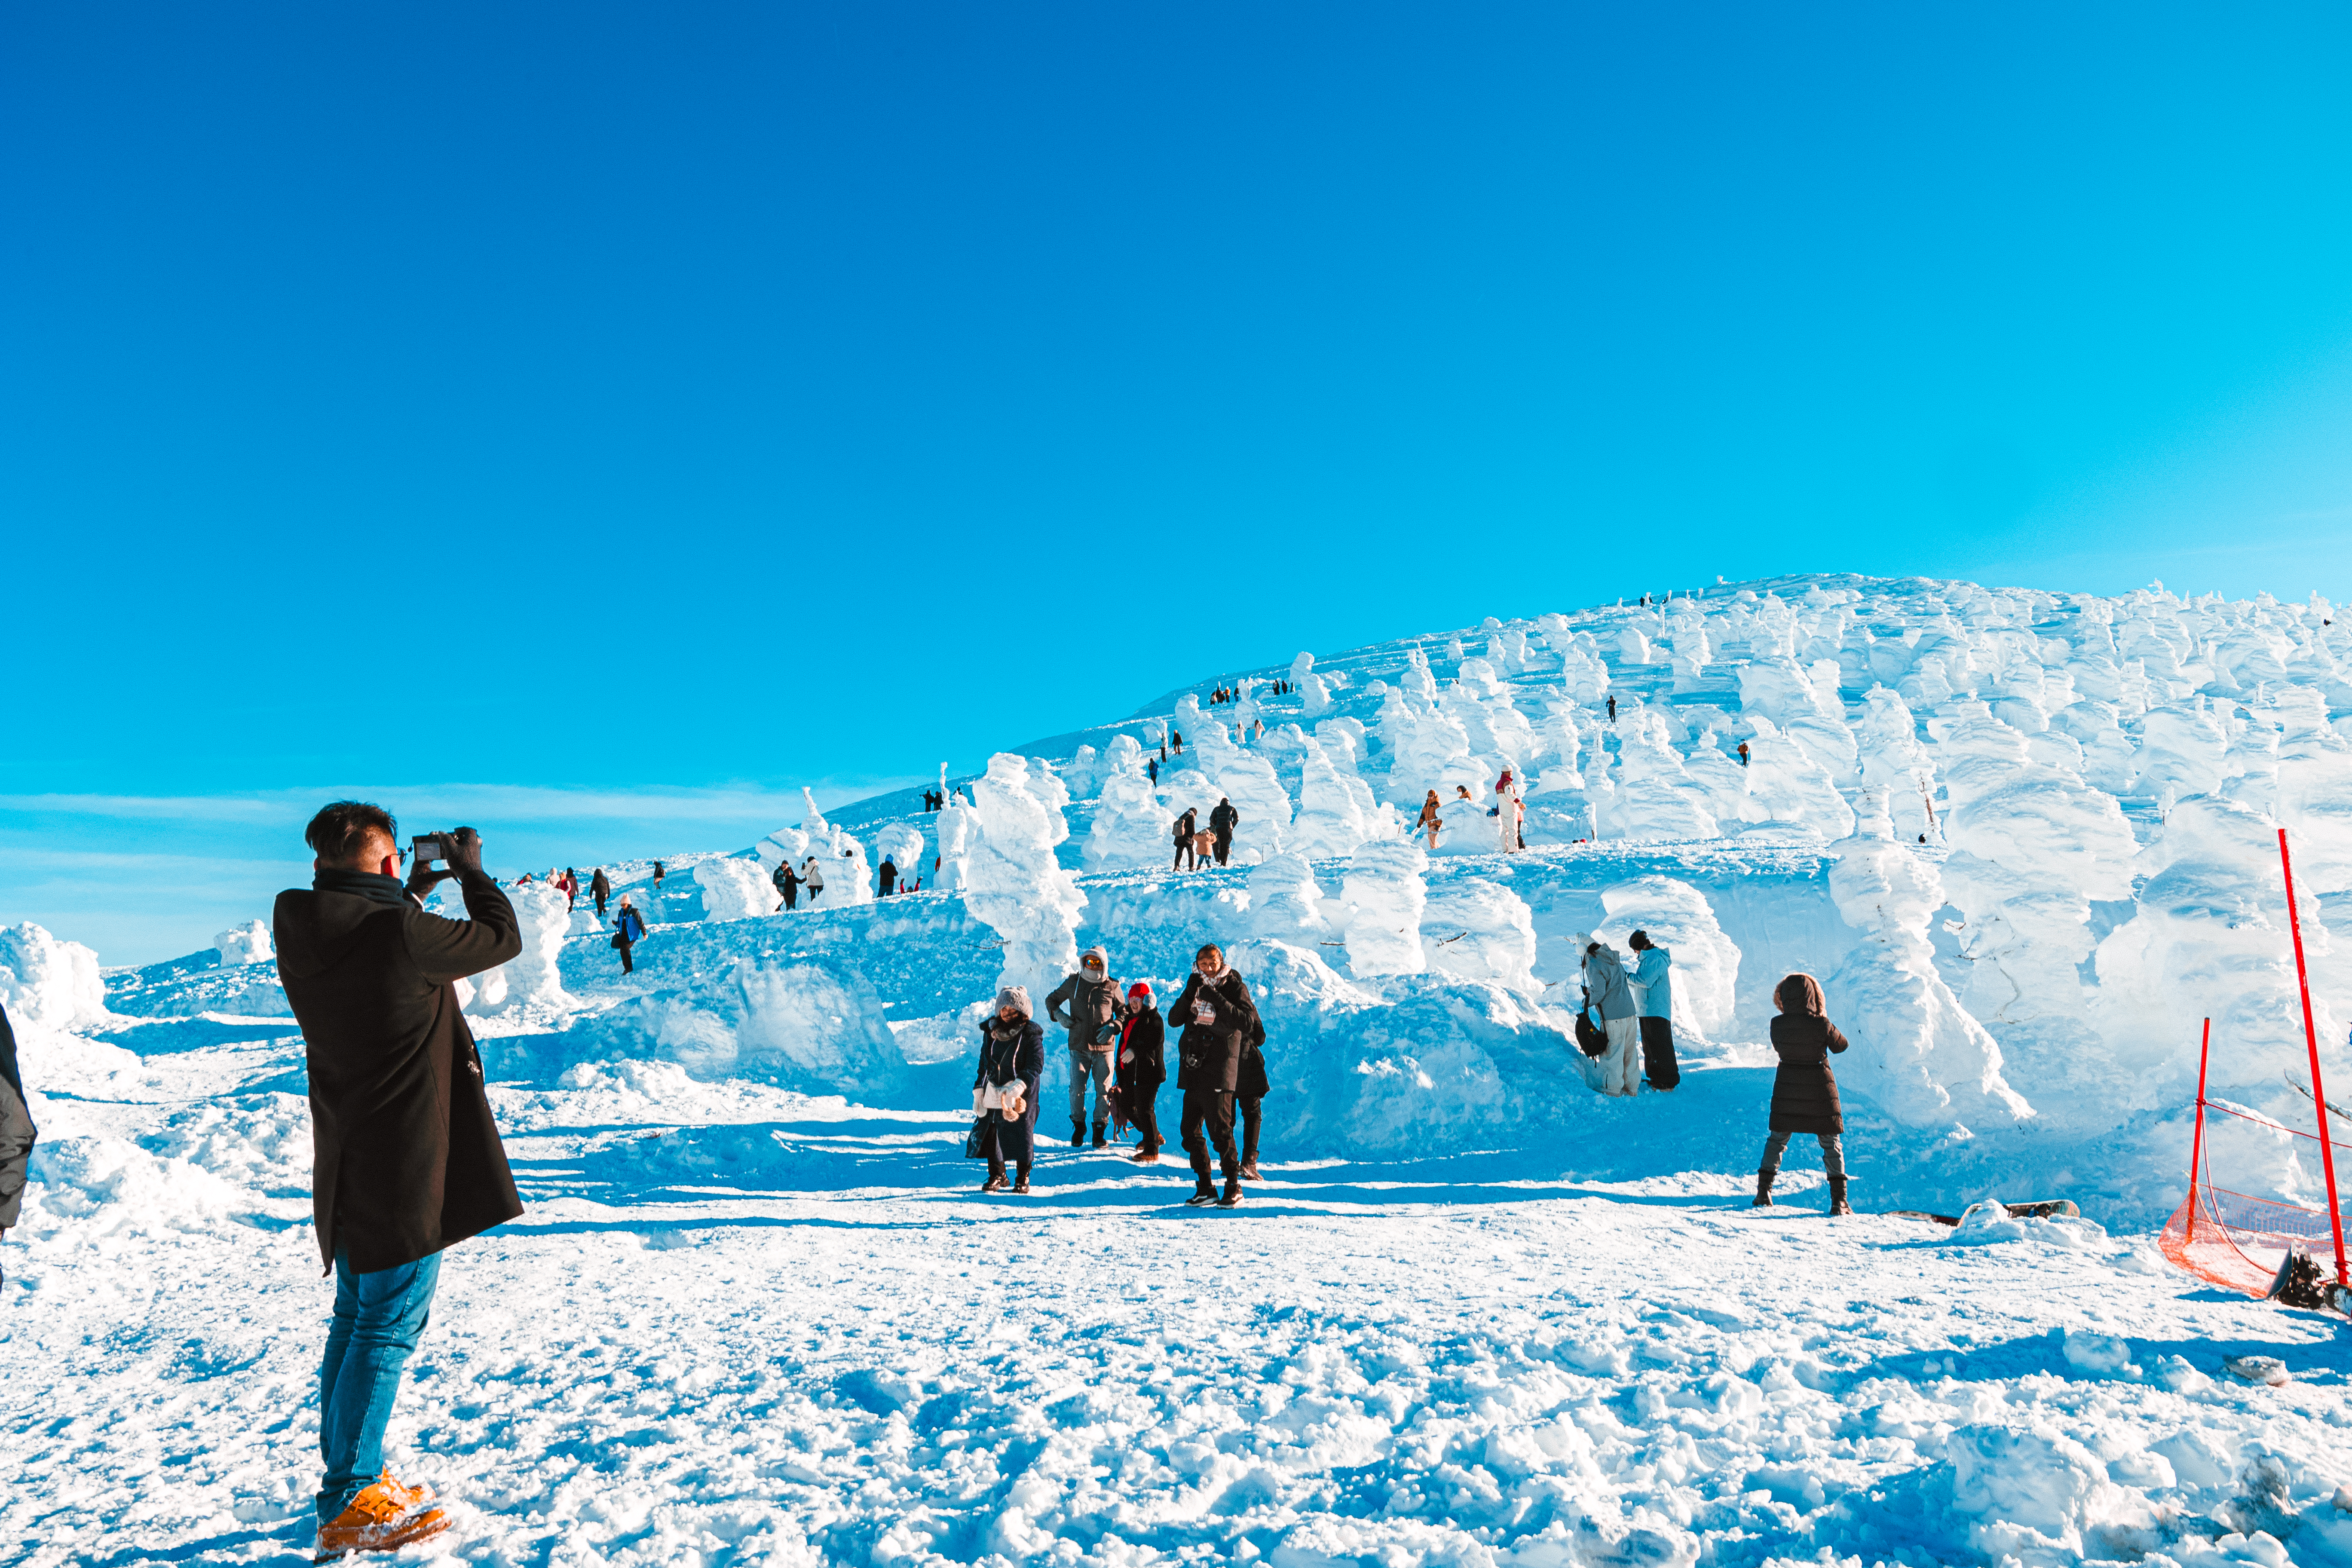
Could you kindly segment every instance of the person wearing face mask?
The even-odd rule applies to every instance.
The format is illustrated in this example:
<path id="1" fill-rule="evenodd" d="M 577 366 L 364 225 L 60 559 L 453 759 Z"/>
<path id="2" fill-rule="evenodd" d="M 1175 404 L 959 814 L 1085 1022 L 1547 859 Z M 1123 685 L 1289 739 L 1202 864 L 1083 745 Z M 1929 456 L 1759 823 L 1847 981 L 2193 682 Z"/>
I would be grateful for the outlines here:
<path id="1" fill-rule="evenodd" d="M 1118 1016 L 1118 983 L 1108 975 L 1107 951 L 1097 945 L 1082 954 L 1079 969 L 1046 995 L 1048 1020 L 1066 1026 L 1070 1068 L 1068 1109 L 1072 1125 L 1071 1147 L 1081 1147 L 1087 1137 L 1087 1088 L 1090 1080 L 1095 1087 L 1091 1140 L 1097 1149 L 1105 1146 L 1109 1111 L 1108 1093 L 1112 1077 L 1112 1042 L 1107 1033 Z"/>
<path id="2" fill-rule="evenodd" d="M 1199 949 L 1194 968 L 1170 1015 L 1181 1025 L 1179 1084 L 1183 1092 L 1181 1137 L 1196 1178 L 1196 1190 L 1186 1203 L 1233 1207 L 1242 1201 L 1242 1164 L 1234 1139 L 1237 1091 L 1243 1081 L 1247 1044 L 1258 1021 L 1255 1005 L 1241 978 L 1226 966 L 1222 950 L 1213 943 Z M 1226 1183 L 1222 1197 L 1213 1183 L 1209 1154 L 1213 1143 L 1221 1162 Z"/>
<path id="3" fill-rule="evenodd" d="M 1014 1175 L 1010 1189 L 1015 1195 L 1029 1193 L 1037 1108 L 1034 1091 L 1044 1070 L 1043 1029 L 1031 1018 L 1032 1007 L 1025 987 L 1015 985 L 1000 991 L 995 1016 L 982 1026 L 981 1057 L 973 1090 L 973 1112 L 984 1119 L 980 1132 L 989 1168 L 982 1193 L 1006 1191 L 1006 1161 L 1014 1162 Z"/>

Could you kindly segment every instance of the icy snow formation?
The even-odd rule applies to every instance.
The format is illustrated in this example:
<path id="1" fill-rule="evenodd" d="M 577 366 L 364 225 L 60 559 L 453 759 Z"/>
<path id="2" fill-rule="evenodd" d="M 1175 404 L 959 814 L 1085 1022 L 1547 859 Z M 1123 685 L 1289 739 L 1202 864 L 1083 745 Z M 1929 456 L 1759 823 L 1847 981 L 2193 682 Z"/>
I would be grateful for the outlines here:
<path id="1" fill-rule="evenodd" d="M 767 871 L 759 860 L 725 857 L 700 861 L 693 868 L 694 879 L 701 889 L 705 920 L 731 921 L 769 914 L 780 902 Z"/>
<path id="2" fill-rule="evenodd" d="M 264 921 L 256 919 L 217 934 L 213 942 L 222 966 L 230 967 L 268 962 L 275 957 L 269 929 Z"/>
<path id="3" fill-rule="evenodd" d="M 543 882 L 505 889 L 517 917 L 523 949 L 515 959 L 471 981 L 472 997 L 465 1010 L 479 1014 L 568 1009 L 577 1005 L 563 988 L 558 964 L 572 924 L 567 898 L 560 889 Z M 453 918 L 465 919 L 462 904 L 446 911 Z"/>
<path id="4" fill-rule="evenodd" d="M 1114 722 L 998 755 L 981 779 L 940 779 L 949 808 L 918 813 L 905 793 L 804 817 L 742 854 L 684 857 L 657 907 L 637 868 L 618 877 L 656 921 L 625 984 L 601 931 L 562 931 L 529 913 L 530 952 L 473 995 L 478 1016 L 520 1009 L 536 1019 L 641 994 L 715 1016 L 746 1005 L 705 995 L 741 961 L 864 976 L 907 1047 L 930 1062 L 971 1049 L 967 1013 L 1006 980 L 1048 988 L 1087 942 L 1108 943 L 1119 971 L 1173 984 L 1204 940 L 1247 945 L 1270 969 L 1247 977 L 1308 1050 L 1269 1037 L 1291 1148 L 1334 1152 L 1409 1134 L 1422 1151 L 1542 1144 L 1586 1111 L 1582 1060 L 1569 1040 L 1578 932 L 1647 930 L 1674 953 L 1675 1024 L 1691 1065 L 1676 1105 L 1743 1086 L 1706 1161 L 1749 1170 L 1768 1089 L 1771 984 L 1794 969 L 1817 974 L 1855 1049 L 1838 1063 L 1856 1170 L 1883 1200 L 1947 1209 L 2011 1180 L 2096 1194 L 2117 1224 L 2149 1225 L 2179 1199 L 2200 1018 L 2215 1018 L 2214 1091 L 2296 1128 L 2310 1107 L 2286 1081 L 2305 1055 L 2276 859 L 2276 827 L 2294 836 L 2322 1052 L 2343 1082 L 2352 970 L 2336 926 L 2352 902 L 2352 640 L 2326 601 L 2188 599 L 2155 586 L 2115 598 L 1832 575 L 1714 587 L 1699 596 L 1503 619 L 1233 674 L 1242 701 L 1203 706 L 1207 687 L 1171 693 Z M 193 960 L 114 983 L 118 1011 L 223 1010 L 236 986 Z M 2235 1128 L 2215 1136 L 2242 1191 L 2307 1196 L 2309 1157 Z M 1170 871 L 1170 824 L 1227 796 L 1243 813 L 1231 867 Z M 67 957 L 9 982 L 45 1017 L 103 1014 L 87 959 L 78 1003 Z M 1528 851 L 1503 857 L 1486 805 L 1506 765 L 1525 779 Z M 777 913 L 764 873 L 815 855 L 828 868 L 824 899 Z M 926 889 L 888 908 L 866 904 L 881 854 Z M 1402 827 L 1433 788 L 1447 825 L 1434 858 Z M 1684 1144 L 1612 1143 L 1643 1173 Z M 597 1050 L 628 1057 L 617 1012 Z M 1171 726 L 1188 744 L 1159 758 Z"/>
<path id="5" fill-rule="evenodd" d="M 0 928 L 0 1001 L 13 1020 L 61 1029 L 101 1026 L 108 1020 L 109 1011 L 97 953 L 85 945 L 58 939 L 41 926 L 30 922 Z"/>
<path id="6" fill-rule="evenodd" d="M 971 786 L 977 838 L 966 858 L 961 881 L 966 907 L 1003 939 L 1001 985 L 1026 984 L 1036 1016 L 1043 1016 L 1045 994 L 1073 967 L 1078 952 L 1073 936 L 1087 900 L 1071 873 L 1060 868 L 1053 848 L 1068 836 L 1062 811 L 1048 806 L 1033 786 L 1029 762 L 1012 752 L 992 756 L 987 773 Z"/>

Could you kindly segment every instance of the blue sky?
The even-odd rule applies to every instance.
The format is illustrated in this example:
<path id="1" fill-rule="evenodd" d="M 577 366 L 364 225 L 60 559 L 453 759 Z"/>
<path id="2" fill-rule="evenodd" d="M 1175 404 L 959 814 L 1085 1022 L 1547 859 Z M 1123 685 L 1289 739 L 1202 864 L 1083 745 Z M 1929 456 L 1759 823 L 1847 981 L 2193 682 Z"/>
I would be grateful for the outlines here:
<path id="1" fill-rule="evenodd" d="M 2319 6 L 2229 16 L 2183 7 L 1337 6 L 18 6 L 0 25 L 0 480 L 15 662 L 0 766 L 0 921 L 37 919 L 119 963 L 195 947 L 299 868 L 303 805 L 331 787 L 511 807 L 507 843 L 735 844 L 814 781 L 836 795 L 1107 716 L 1195 677 L 1402 634 L 1713 579 L 1810 569 L 1948 574 L 2054 587 L 2347 593 L 2352 376 L 2347 22 Z"/>

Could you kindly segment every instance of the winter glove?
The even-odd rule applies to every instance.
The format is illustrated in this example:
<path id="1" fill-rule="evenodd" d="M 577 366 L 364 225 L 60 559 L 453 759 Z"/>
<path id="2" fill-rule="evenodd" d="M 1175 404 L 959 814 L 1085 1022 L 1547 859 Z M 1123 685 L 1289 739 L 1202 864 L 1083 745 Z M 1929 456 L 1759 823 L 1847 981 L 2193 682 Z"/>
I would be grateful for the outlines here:
<path id="1" fill-rule="evenodd" d="M 454 832 L 441 836 L 447 852 L 447 861 L 452 874 L 467 873 L 480 874 L 482 870 L 482 841 L 478 832 L 469 826 L 462 826 Z"/>

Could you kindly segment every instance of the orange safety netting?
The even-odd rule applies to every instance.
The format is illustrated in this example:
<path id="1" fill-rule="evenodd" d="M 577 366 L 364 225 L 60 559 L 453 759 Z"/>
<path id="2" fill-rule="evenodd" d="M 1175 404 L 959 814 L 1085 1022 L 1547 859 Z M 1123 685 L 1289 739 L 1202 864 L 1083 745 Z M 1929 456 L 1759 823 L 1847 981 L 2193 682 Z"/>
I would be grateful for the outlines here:
<path id="1" fill-rule="evenodd" d="M 2325 1210 L 2239 1194 L 2206 1184 L 2193 1188 L 2159 1234 L 2159 1247 L 2168 1259 L 2184 1270 L 2215 1284 L 2261 1298 L 2267 1293 L 2288 1247 L 2300 1244 L 2324 1260 L 2332 1250 L 2333 1227 Z"/>

